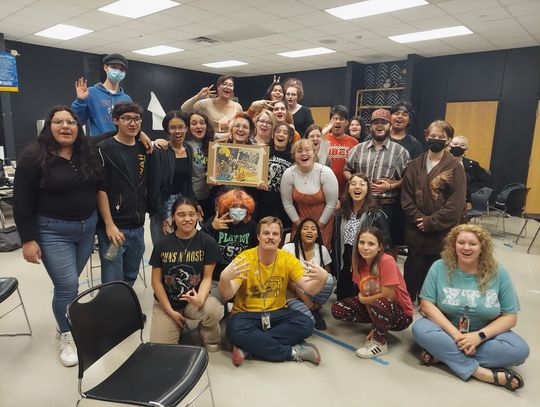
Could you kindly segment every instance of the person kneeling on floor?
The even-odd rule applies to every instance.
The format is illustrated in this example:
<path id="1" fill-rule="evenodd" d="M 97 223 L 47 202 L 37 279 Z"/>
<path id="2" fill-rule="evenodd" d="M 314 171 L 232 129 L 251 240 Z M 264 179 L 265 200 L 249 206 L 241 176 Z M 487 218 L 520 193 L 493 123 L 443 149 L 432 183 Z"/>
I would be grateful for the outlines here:
<path id="1" fill-rule="evenodd" d="M 260 220 L 257 227 L 258 246 L 240 253 L 232 263 L 222 271 L 218 287 L 223 298 L 228 299 L 235 297 L 231 316 L 227 324 L 227 337 L 233 346 L 232 353 L 233 364 L 239 366 L 249 354 L 268 361 L 284 361 L 288 360 L 309 361 L 315 364 L 320 364 L 320 355 L 316 346 L 303 341 L 313 333 L 313 322 L 310 317 L 300 312 L 286 307 L 286 292 L 289 281 L 293 282 L 310 295 L 315 295 L 324 287 L 328 274 L 323 268 L 310 262 L 303 266 L 295 256 L 278 248 L 282 238 L 283 227 L 279 218 L 269 216 Z"/>

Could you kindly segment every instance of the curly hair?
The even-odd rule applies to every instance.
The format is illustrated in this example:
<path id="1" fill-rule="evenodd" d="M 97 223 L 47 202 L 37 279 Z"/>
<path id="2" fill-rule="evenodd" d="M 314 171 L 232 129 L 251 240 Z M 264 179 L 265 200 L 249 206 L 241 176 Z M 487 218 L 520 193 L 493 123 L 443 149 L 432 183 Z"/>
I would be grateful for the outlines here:
<path id="1" fill-rule="evenodd" d="M 359 178 L 363 180 L 367 183 L 367 193 L 363 201 L 362 206 L 356 215 L 359 215 L 365 212 L 378 209 L 379 207 L 378 203 L 372 193 L 371 188 L 371 184 L 366 174 L 360 173 L 354 173 L 351 177 L 347 182 L 345 192 L 340 201 L 341 205 L 337 213 L 347 220 L 349 220 L 353 212 L 354 207 L 352 198 L 349 192 L 349 188 L 351 181 L 355 178 Z"/>
<path id="2" fill-rule="evenodd" d="M 452 229 L 445 238 L 441 257 L 445 264 L 448 270 L 448 279 L 450 282 L 458 266 L 458 258 L 456 250 L 456 242 L 459 234 L 463 232 L 473 233 L 479 241 L 481 250 L 479 255 L 477 268 L 478 272 L 477 279 L 481 293 L 484 294 L 490 281 L 497 275 L 498 269 L 498 263 L 494 258 L 492 237 L 488 231 L 480 226 L 469 224 L 460 224 Z"/>
<path id="3" fill-rule="evenodd" d="M 284 89 L 285 93 L 286 91 L 289 87 L 293 87 L 296 88 L 298 95 L 298 103 L 302 100 L 304 96 L 304 92 L 303 85 L 301 80 L 297 78 L 289 78 L 285 81 L 284 85 Z"/>
<path id="4" fill-rule="evenodd" d="M 102 172 L 102 166 L 96 149 L 93 145 L 92 140 L 84 134 L 82 124 L 78 116 L 69 106 L 59 105 L 52 108 L 47 117 L 43 128 L 36 139 L 25 148 L 21 157 L 21 162 L 38 163 L 44 175 L 48 173 L 48 167 L 55 158 L 60 150 L 61 146 L 54 138 L 51 127 L 53 117 L 58 112 L 66 111 L 77 121 L 77 137 L 72 146 L 72 156 L 71 160 L 78 166 L 85 179 L 91 178 L 100 179 Z"/>
<path id="5" fill-rule="evenodd" d="M 249 132 L 248 139 L 247 143 L 249 143 L 249 139 L 253 136 L 255 129 L 255 125 L 253 120 L 251 116 L 248 114 L 244 112 L 240 112 L 236 113 L 232 120 L 229 121 L 230 136 L 229 139 L 230 142 L 234 142 L 234 140 L 232 134 L 232 129 L 237 120 L 241 119 L 245 119 L 248 123 L 249 127 Z"/>
<path id="6" fill-rule="evenodd" d="M 286 147 L 285 146 L 286 158 L 290 161 L 292 161 L 291 154 L 291 147 L 293 142 L 294 134 L 294 129 L 290 126 L 287 124 L 283 124 L 283 123 L 276 126 L 272 134 L 269 145 L 270 149 L 270 155 L 274 155 L 277 150 L 275 149 L 274 138 L 275 134 L 277 131 L 279 129 L 283 126 L 285 126 L 287 130 L 288 136 L 288 141 Z"/>
<path id="7" fill-rule="evenodd" d="M 228 212 L 229 208 L 236 204 L 243 205 L 246 209 L 246 216 L 243 221 L 245 223 L 249 222 L 253 213 L 255 209 L 255 202 L 253 198 L 243 190 L 235 189 L 226 192 L 219 196 L 216 203 L 216 209 L 219 215 L 221 216 Z"/>

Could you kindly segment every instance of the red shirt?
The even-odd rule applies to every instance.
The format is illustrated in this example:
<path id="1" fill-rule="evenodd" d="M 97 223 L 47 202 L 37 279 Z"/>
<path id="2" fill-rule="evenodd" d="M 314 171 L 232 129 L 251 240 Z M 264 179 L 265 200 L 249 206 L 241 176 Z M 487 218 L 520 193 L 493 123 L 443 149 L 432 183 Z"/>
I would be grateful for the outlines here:
<path id="1" fill-rule="evenodd" d="M 358 140 L 350 136 L 345 134 L 338 139 L 331 134 L 327 134 L 326 138 L 330 145 L 329 146 L 328 155 L 331 160 L 331 167 L 338 181 L 339 189 L 339 197 L 344 196 L 346 180 L 344 177 L 343 172 L 348 154 L 353 147 L 358 144 Z"/>
<path id="2" fill-rule="evenodd" d="M 393 257 L 385 253 L 382 256 L 379 262 L 379 277 L 372 276 L 367 265 L 365 263 L 358 269 L 358 273 L 354 271 L 352 276 L 353 280 L 357 285 L 362 296 L 371 296 L 380 293 L 382 287 L 394 286 L 395 290 L 395 295 L 394 300 L 407 316 L 413 317 L 413 307 L 404 279 L 398 266 Z"/>

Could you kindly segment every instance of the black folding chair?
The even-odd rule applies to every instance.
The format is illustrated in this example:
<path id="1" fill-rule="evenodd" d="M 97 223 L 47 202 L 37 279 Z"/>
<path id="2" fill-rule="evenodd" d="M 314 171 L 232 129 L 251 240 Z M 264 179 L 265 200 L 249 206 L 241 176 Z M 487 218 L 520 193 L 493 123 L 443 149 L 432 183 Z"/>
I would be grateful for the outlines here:
<path id="1" fill-rule="evenodd" d="M 489 206 L 489 200 L 493 190 L 488 187 L 482 187 L 477 191 L 471 194 L 471 209 L 467 211 L 467 219 L 470 220 L 476 217 L 480 217 L 489 213 L 488 204 Z"/>
<path id="2" fill-rule="evenodd" d="M 79 394 L 84 398 L 144 406 L 175 406 L 186 397 L 195 386 L 207 368 L 208 354 L 204 348 L 192 346 L 144 343 L 142 339 L 143 316 L 137 296 L 131 287 L 123 282 L 117 281 L 96 286 L 80 294 L 68 307 L 67 316 L 76 346 L 79 360 Z M 86 391 L 82 391 L 82 381 L 85 371 L 103 356 L 131 335 L 140 329 L 140 344 L 120 367 L 96 386 Z M 208 382 L 205 387 L 192 398 L 186 406 L 191 405 L 203 393 L 208 389 L 214 406 L 209 376 L 207 371 Z"/>
<path id="3" fill-rule="evenodd" d="M 18 286 L 18 280 L 13 277 L 0 277 L 0 303 L 2 303 L 6 300 L 16 291 L 18 295 L 19 299 L 19 304 L 13 307 L 8 311 L 4 313 L 0 316 L 0 319 L 4 317 L 19 307 L 22 307 L 28 327 L 28 331 L 21 333 L 4 333 L 0 334 L 0 336 L 18 336 L 25 335 L 32 336 L 32 331 L 28 317 Z"/>

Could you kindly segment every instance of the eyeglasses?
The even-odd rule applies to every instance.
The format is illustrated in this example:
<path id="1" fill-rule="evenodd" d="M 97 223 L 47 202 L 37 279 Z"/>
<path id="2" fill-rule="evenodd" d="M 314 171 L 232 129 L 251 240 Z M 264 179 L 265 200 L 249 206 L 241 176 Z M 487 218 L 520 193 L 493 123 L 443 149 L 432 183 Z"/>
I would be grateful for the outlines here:
<path id="1" fill-rule="evenodd" d="M 221 86 L 230 88 L 234 88 L 234 84 L 232 83 L 222 83 Z"/>
<path id="2" fill-rule="evenodd" d="M 175 133 L 175 132 L 179 131 L 181 132 L 186 131 L 187 128 L 184 126 L 175 126 L 173 125 L 168 127 L 168 131 L 171 133 Z"/>
<path id="3" fill-rule="evenodd" d="M 125 124 L 135 123 L 136 124 L 141 124 L 142 122 L 142 118 L 138 117 L 124 116 L 120 116 L 119 119 Z"/>
<path id="4" fill-rule="evenodd" d="M 60 119 L 59 118 L 51 120 L 51 123 L 57 126 L 61 126 L 65 123 L 70 126 L 74 126 L 78 124 L 78 123 L 76 120 L 72 119 Z"/>
<path id="5" fill-rule="evenodd" d="M 270 126 L 272 125 L 272 122 L 270 121 L 260 120 L 259 119 L 257 123 L 261 125 L 265 125 Z"/>
<path id="6" fill-rule="evenodd" d="M 233 127 L 235 129 L 241 129 L 249 131 L 250 130 L 250 126 L 249 125 L 245 125 L 238 123 L 236 124 L 234 124 Z"/>
<path id="7" fill-rule="evenodd" d="M 291 97 L 298 96 L 298 94 L 296 93 L 286 93 L 285 96 L 287 97 Z"/>
<path id="8" fill-rule="evenodd" d="M 313 151 L 314 150 L 310 148 L 306 148 L 304 149 L 300 149 L 296 150 L 296 153 L 301 154 L 305 153 L 309 153 Z"/>

